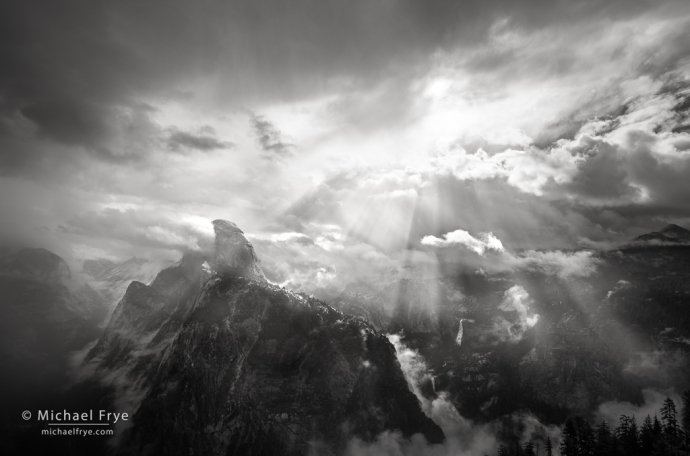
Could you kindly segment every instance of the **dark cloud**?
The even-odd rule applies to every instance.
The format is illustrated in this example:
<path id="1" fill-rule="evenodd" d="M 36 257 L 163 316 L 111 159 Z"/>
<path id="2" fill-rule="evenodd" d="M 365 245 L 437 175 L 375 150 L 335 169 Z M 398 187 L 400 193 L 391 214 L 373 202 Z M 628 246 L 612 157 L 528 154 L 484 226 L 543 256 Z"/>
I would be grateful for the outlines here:
<path id="1" fill-rule="evenodd" d="M 261 148 L 265 153 L 266 158 L 271 160 L 288 158 L 294 155 L 292 151 L 295 147 L 294 144 L 284 141 L 282 132 L 275 127 L 274 124 L 269 121 L 263 116 L 252 114 L 250 118 L 251 124 L 256 137 L 257 142 Z"/>
<path id="2" fill-rule="evenodd" d="M 212 130 L 205 133 L 201 132 L 198 134 L 177 130 L 172 130 L 169 134 L 166 141 L 169 149 L 175 151 L 179 151 L 182 149 L 193 149 L 207 152 L 220 149 L 229 149 L 234 147 L 233 143 L 220 140 L 212 134 Z"/>
<path id="3" fill-rule="evenodd" d="M 33 125 L 37 136 L 45 141 L 86 148 L 99 156 L 107 158 L 113 154 L 103 144 L 116 120 L 115 106 L 127 103 L 128 95 L 146 85 L 147 75 L 144 66 L 133 51 L 125 47 L 110 33 L 112 29 L 111 18 L 101 3 L 75 1 L 59 4 L 48 1 L 7 1 L 0 5 L 0 116 L 5 128 L 0 140 L 3 155 L 30 154 L 35 161 L 44 160 L 58 161 L 82 152 L 71 148 L 58 148 L 51 153 L 62 155 L 58 158 L 49 156 L 45 148 L 35 144 L 24 148 L 11 147 L 12 137 L 26 137 L 31 130 L 25 124 Z M 3 158 L 3 167 L 25 163 L 25 160 Z"/>
<path id="4" fill-rule="evenodd" d="M 20 111 L 24 116 L 38 126 L 38 134 L 69 145 L 87 145 L 91 147 L 97 147 L 102 139 L 107 135 L 108 125 L 103 119 L 109 117 L 102 107 L 79 100 L 67 100 L 47 100 L 26 106 Z"/>
<path id="5" fill-rule="evenodd" d="M 625 199 L 639 195 L 639 189 L 630 185 L 623 161 L 615 146 L 602 141 L 597 141 L 591 138 L 586 138 L 583 145 L 586 149 L 584 153 L 586 158 L 579 164 L 577 173 L 572 182 L 567 185 L 569 194 L 599 199 L 611 198 L 616 200 Z"/>
<path id="6" fill-rule="evenodd" d="M 660 123 L 651 122 L 651 127 L 629 128 L 617 138 L 606 136 L 611 133 L 615 134 L 627 113 L 609 121 L 614 125 L 610 129 L 605 127 L 603 136 L 583 136 L 571 152 L 581 154 L 582 160 L 578 163 L 577 171 L 570 182 L 552 186 L 552 196 L 569 200 L 572 208 L 588 216 L 604 211 L 618 214 L 618 219 L 627 219 L 629 223 L 635 221 L 650 227 L 649 218 L 670 220 L 690 217 L 690 206 L 687 199 L 690 187 L 687 177 L 690 173 L 690 160 L 680 147 L 687 140 L 683 133 L 673 132 L 678 122 L 683 120 L 677 118 L 668 123 L 669 115 L 660 108 L 655 114 Z M 659 125 L 665 123 L 665 127 L 660 130 Z M 606 225 L 606 220 L 597 221 Z"/>
<path id="7" fill-rule="evenodd" d="M 605 2 L 578 1 L 565 3 L 540 0 L 517 2 L 505 0 L 457 2 L 441 0 L 420 3 L 412 0 L 378 3 L 361 0 L 352 2 L 303 0 L 286 5 L 276 0 L 213 2 L 137 2 L 97 3 L 74 0 L 58 4 L 48 1 L 10 1 L 3 2 L 0 12 L 0 26 L 3 45 L 0 54 L 0 79 L 4 110 L 22 111 L 30 106 L 39 127 L 47 134 L 79 142 L 82 129 L 87 145 L 102 131 L 98 124 L 108 119 L 107 108 L 142 92 L 185 93 L 189 91 L 169 86 L 185 77 L 196 77 L 210 70 L 221 77 L 222 95 L 232 98 L 289 98 L 313 93 L 328 86 L 334 77 L 378 77 L 384 70 L 395 68 L 436 50 L 457 46 L 458 40 L 473 44 L 485 37 L 492 22 L 501 17 L 512 18 L 516 26 L 539 27 L 562 21 L 572 22 L 589 18 L 625 16 L 649 8 L 651 2 L 613 0 Z M 56 110 L 73 116 L 55 117 Z M 92 121 L 84 126 L 84 118 Z"/>

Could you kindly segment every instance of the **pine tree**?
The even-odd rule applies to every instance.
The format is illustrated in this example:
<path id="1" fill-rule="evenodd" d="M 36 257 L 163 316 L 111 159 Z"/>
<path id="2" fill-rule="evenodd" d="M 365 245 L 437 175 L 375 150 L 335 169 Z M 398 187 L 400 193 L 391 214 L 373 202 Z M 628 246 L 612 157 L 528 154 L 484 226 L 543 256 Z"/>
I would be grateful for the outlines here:
<path id="1" fill-rule="evenodd" d="M 590 423 L 583 418 L 578 416 L 575 421 L 577 432 L 577 437 L 578 447 L 577 454 L 581 456 L 590 456 L 594 454 L 596 444 L 594 431 Z"/>
<path id="2" fill-rule="evenodd" d="M 579 456 L 579 446 L 577 430 L 575 418 L 571 417 L 566 420 L 562 433 L 562 439 L 560 445 L 560 456 Z"/>
<path id="3" fill-rule="evenodd" d="M 502 444 L 500 444 L 498 448 L 498 456 L 508 456 L 509 454 L 507 448 Z"/>
<path id="4" fill-rule="evenodd" d="M 619 425 L 616 430 L 616 436 L 620 442 L 626 456 L 633 456 L 637 455 L 639 447 L 638 434 L 638 428 L 634 416 L 630 417 L 622 414 L 619 421 Z"/>
<path id="5" fill-rule="evenodd" d="M 612 435 L 611 430 L 607 422 L 604 420 L 597 426 L 596 433 L 596 440 L 595 453 L 599 456 L 609 455 L 612 442 Z"/>
<path id="6" fill-rule="evenodd" d="M 655 438 L 656 439 L 658 440 L 662 436 L 663 432 L 663 428 L 660 421 L 658 419 L 656 415 L 655 416 L 653 422 L 653 427 Z"/>
<path id="7" fill-rule="evenodd" d="M 620 455 L 622 450 L 620 441 L 614 432 L 611 437 L 611 441 L 609 449 L 607 455 L 610 456 L 618 456 Z"/>
<path id="8" fill-rule="evenodd" d="M 640 430 L 640 456 L 651 456 L 653 450 L 657 439 L 655 435 L 653 422 L 650 416 L 648 415 L 644 420 Z"/>
<path id="9" fill-rule="evenodd" d="M 690 446 L 690 390 L 686 390 L 682 396 L 682 400 L 681 423 L 683 428 L 685 439 L 685 444 Z"/>
<path id="10" fill-rule="evenodd" d="M 639 430 L 634 414 L 630 421 L 629 427 L 625 444 L 628 450 L 627 452 L 628 456 L 638 456 L 640 447 L 639 438 Z"/>
<path id="11" fill-rule="evenodd" d="M 547 437 L 547 439 L 545 445 L 545 456 L 553 456 L 553 449 L 551 439 Z"/>
<path id="12" fill-rule="evenodd" d="M 614 432 L 619 438 L 623 436 L 624 436 L 627 431 L 628 423 L 629 419 L 630 418 L 625 415 L 621 415 L 619 419 L 619 423 Z"/>
<path id="13" fill-rule="evenodd" d="M 535 456 L 535 452 L 534 445 L 532 441 L 529 441 L 524 444 L 523 451 L 525 456 Z"/>
<path id="14" fill-rule="evenodd" d="M 514 440 L 513 456 L 523 456 L 523 450 L 518 440 Z"/>
<path id="15" fill-rule="evenodd" d="M 663 426 L 663 432 L 668 442 L 671 446 L 675 446 L 678 442 L 679 433 L 676 407 L 674 401 L 670 398 L 666 398 L 663 404 L 661 411 Z"/>

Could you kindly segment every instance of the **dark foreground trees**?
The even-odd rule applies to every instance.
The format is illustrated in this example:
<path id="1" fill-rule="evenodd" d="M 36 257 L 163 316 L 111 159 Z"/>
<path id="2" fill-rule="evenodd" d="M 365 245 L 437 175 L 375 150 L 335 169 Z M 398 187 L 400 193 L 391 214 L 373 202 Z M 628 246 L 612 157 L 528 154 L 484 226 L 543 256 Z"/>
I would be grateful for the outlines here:
<path id="1" fill-rule="evenodd" d="M 655 416 L 645 416 L 640 425 L 635 416 L 621 415 L 617 426 L 614 430 L 605 420 L 594 425 L 578 415 L 567 419 L 563 427 L 560 444 L 557 450 L 553 448 L 551 439 L 538 442 L 529 441 L 520 446 L 500 446 L 498 455 L 503 456 L 553 456 L 557 454 L 567 456 L 690 456 L 690 389 L 682 395 L 682 407 L 679 414 L 672 398 L 667 398 Z"/>

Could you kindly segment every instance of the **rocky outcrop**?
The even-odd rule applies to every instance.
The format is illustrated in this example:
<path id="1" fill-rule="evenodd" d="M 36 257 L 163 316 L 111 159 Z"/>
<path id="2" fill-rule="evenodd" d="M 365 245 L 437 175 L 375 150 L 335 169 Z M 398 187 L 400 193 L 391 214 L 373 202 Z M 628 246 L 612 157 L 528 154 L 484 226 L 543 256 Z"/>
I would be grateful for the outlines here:
<path id="1" fill-rule="evenodd" d="M 246 277 L 255 280 L 262 281 L 266 281 L 263 271 L 260 267 L 258 258 L 251 243 L 246 238 L 243 233 L 234 223 L 223 220 L 216 220 L 213 222 L 215 234 L 215 253 L 213 263 L 213 268 L 217 273 L 228 276 L 233 276 Z"/>

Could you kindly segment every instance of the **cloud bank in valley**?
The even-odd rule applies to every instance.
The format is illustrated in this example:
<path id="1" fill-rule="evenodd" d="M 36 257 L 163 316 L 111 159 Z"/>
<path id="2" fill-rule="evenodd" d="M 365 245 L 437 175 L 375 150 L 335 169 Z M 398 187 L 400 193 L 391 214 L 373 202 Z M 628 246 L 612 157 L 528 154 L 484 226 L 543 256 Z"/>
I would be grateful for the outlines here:
<path id="1" fill-rule="evenodd" d="M 589 276 L 594 272 L 599 261 L 590 250 L 582 250 L 570 252 L 558 250 L 543 251 L 529 250 L 513 253 L 506 250 L 500 240 L 491 233 L 479 233 L 476 238 L 464 230 L 460 229 L 443 235 L 439 238 L 432 236 L 425 236 L 421 241 L 421 245 L 451 251 L 444 253 L 449 261 L 493 272 L 505 272 L 519 270 L 540 272 L 565 278 L 570 276 L 581 277 Z"/>

